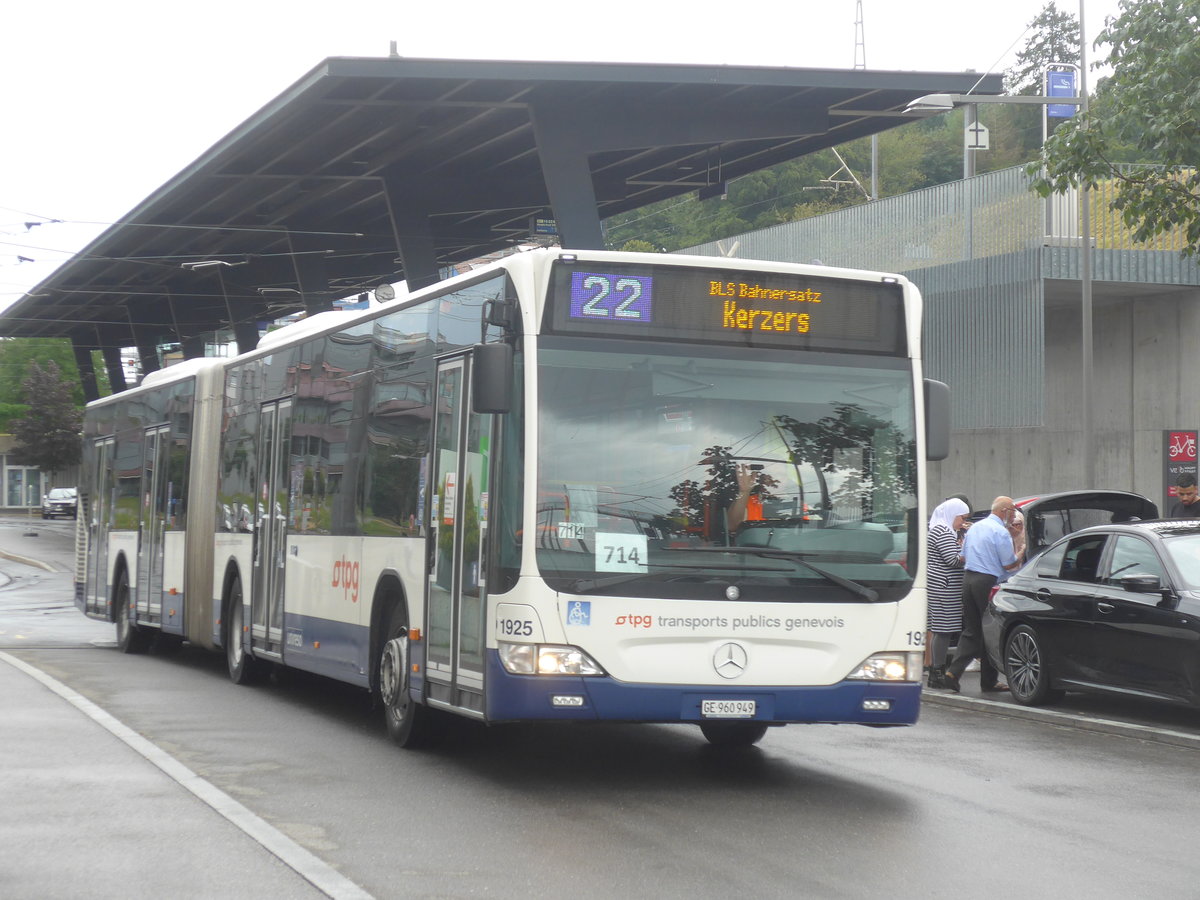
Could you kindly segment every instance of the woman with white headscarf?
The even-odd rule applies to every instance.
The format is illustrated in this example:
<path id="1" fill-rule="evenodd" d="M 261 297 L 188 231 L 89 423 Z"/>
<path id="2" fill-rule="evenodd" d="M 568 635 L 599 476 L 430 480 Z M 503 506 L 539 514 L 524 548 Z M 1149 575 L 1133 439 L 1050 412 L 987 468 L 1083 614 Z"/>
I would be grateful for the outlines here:
<path id="1" fill-rule="evenodd" d="M 929 687 L 934 688 L 944 687 L 943 676 L 954 635 L 962 631 L 962 600 L 963 562 L 961 558 L 961 530 L 969 510 L 967 503 L 955 496 L 944 501 L 935 508 L 928 522 L 927 537 L 928 564 L 927 569 L 927 594 L 928 604 L 927 645 L 930 649 Z"/>
<path id="2" fill-rule="evenodd" d="M 1014 553 L 1019 560 L 1024 560 L 1024 555 L 1026 547 L 1026 542 L 1024 526 L 1024 518 L 1020 510 L 1016 510 L 1013 514 L 1012 520 L 1008 527 L 1008 531 L 1012 537 L 1014 546 Z"/>

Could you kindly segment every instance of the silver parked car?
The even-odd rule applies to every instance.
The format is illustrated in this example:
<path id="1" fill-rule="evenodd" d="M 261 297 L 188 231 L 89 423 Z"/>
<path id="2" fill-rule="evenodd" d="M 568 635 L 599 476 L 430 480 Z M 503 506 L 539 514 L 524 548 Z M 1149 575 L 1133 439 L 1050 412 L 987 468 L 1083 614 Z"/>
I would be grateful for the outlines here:
<path id="1" fill-rule="evenodd" d="M 42 506 L 42 518 L 47 519 L 58 516 L 74 518 L 77 516 L 77 488 L 55 488 L 43 497 Z"/>

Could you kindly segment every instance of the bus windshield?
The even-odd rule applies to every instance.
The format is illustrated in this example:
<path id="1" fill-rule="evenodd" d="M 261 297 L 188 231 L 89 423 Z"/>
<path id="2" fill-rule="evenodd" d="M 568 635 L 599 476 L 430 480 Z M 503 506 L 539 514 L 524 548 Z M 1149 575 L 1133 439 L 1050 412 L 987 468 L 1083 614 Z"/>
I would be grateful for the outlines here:
<path id="1" fill-rule="evenodd" d="M 653 352 L 630 342 L 543 338 L 539 351 L 539 458 L 536 543 L 539 572 L 552 588 L 567 593 L 661 598 L 809 602 L 867 602 L 896 600 L 908 593 L 917 562 L 911 540 L 917 505 L 912 365 L 906 359 L 808 353 L 797 363 L 797 353 L 657 345 Z"/>

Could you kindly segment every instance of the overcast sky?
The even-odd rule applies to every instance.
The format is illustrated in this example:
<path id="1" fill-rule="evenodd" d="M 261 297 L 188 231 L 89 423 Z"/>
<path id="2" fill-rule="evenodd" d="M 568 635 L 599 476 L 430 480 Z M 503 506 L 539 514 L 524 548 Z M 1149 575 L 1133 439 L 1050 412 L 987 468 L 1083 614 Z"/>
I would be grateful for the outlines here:
<path id="1" fill-rule="evenodd" d="M 140 0 L 63 0 L 8 4 L 0 21 L 0 123 L 0 310 L 16 300 L 83 246 L 327 56 L 386 56 L 393 40 L 402 56 L 420 57 L 727 64 L 852 69 L 856 62 L 856 0 L 758 0 L 752 3 L 645 0 L 504 4 L 479 0 L 342 0 L 326 4 L 265 0 L 201 0 L 195 4 Z M 869 69 L 962 72 L 1004 71 L 1027 40 L 1026 28 L 1046 0 L 863 0 L 863 51 Z M 1118 0 L 1085 0 L 1085 22 L 1090 44 L 1108 16 L 1118 14 Z M 1058 0 L 1059 9 L 1078 16 L 1080 0 Z M 25 222 L 47 222 L 27 230 Z"/>

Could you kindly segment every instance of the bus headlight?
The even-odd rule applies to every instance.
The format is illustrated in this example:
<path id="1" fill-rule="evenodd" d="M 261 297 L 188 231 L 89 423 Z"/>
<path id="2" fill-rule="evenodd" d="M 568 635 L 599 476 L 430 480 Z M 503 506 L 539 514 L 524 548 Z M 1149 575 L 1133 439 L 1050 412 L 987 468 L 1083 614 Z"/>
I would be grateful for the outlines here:
<path id="1" fill-rule="evenodd" d="M 919 652 L 889 652 L 874 654 L 858 666 L 848 675 L 846 679 L 895 682 L 900 681 L 920 681 L 923 667 L 923 654 Z"/>
<path id="2" fill-rule="evenodd" d="M 499 642 L 498 652 L 504 668 L 512 674 L 533 675 L 604 675 L 604 671 L 589 655 L 577 647 L 568 645 L 532 644 L 519 644 Z"/>

